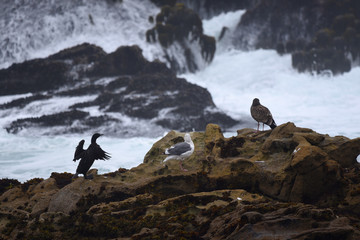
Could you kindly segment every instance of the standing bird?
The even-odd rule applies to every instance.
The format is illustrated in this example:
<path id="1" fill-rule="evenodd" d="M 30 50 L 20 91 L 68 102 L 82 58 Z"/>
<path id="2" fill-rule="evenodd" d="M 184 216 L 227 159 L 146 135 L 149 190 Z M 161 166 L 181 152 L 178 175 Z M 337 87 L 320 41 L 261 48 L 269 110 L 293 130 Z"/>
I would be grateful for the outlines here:
<path id="1" fill-rule="evenodd" d="M 87 176 L 87 173 L 90 168 L 96 159 L 97 160 L 106 160 L 110 159 L 110 157 L 109 153 L 108 153 L 101 149 L 101 148 L 96 142 L 97 138 L 101 136 L 102 136 L 102 134 L 96 133 L 92 136 L 91 143 L 89 146 L 85 151 L 83 148 L 84 140 L 81 140 L 76 148 L 73 161 L 75 161 L 79 159 L 81 159 L 76 171 L 76 173 L 73 177 L 73 178 L 77 178 L 79 174 L 83 174 L 85 179 L 91 179 L 94 177 L 91 175 Z"/>
<path id="2" fill-rule="evenodd" d="M 263 131 L 264 129 L 264 124 L 268 125 L 272 129 L 273 129 L 277 126 L 275 122 L 269 109 L 264 106 L 260 104 L 260 102 L 258 98 L 254 98 L 253 101 L 252 105 L 250 109 L 251 111 L 251 115 L 258 123 L 257 131 L 259 131 L 259 126 L 260 122 L 263 123 Z"/>
<path id="3" fill-rule="evenodd" d="M 186 141 L 178 143 L 165 150 L 165 154 L 168 155 L 170 155 L 162 162 L 165 162 L 171 159 L 180 160 L 180 169 L 183 171 L 188 171 L 188 170 L 183 168 L 182 163 L 183 160 L 191 156 L 194 151 L 194 144 L 189 133 L 186 133 L 184 137 L 184 140 Z"/>

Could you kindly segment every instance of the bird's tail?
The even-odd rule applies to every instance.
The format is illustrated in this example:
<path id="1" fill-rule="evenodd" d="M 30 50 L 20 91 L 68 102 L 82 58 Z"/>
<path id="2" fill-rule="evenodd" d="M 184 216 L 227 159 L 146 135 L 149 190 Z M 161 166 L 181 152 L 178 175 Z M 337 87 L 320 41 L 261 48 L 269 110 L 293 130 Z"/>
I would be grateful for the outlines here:
<path id="1" fill-rule="evenodd" d="M 269 125 L 271 129 L 273 129 L 277 127 L 276 123 L 275 122 L 273 118 L 272 121 L 270 125 Z"/>

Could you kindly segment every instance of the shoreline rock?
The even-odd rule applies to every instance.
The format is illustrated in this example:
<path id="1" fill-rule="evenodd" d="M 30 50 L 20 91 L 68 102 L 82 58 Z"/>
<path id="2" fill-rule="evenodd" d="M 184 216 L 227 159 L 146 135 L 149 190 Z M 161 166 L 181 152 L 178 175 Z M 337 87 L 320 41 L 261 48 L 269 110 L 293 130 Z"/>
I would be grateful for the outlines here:
<path id="1" fill-rule="evenodd" d="M 33 60 L 13 65 L 7 69 L 0 69 L 0 95 L 13 94 L 24 94 L 32 91 L 32 96 L 24 97 L 0 105 L 0 109 L 26 108 L 32 104 L 45 105 L 49 101 L 70 97 L 86 99 L 73 104 L 58 112 L 44 113 L 32 113 L 37 117 L 20 118 L 8 124 L 5 128 L 10 133 L 18 133 L 24 129 L 31 129 L 38 133 L 42 131 L 46 134 L 57 134 L 93 132 L 99 131 L 109 135 L 134 136 L 137 126 L 128 126 L 123 123 L 122 116 L 130 117 L 141 126 L 141 121 L 146 122 L 149 133 L 144 133 L 149 135 L 168 129 L 175 129 L 181 131 L 189 131 L 193 129 L 204 130 L 207 124 L 211 122 L 217 122 L 224 128 L 229 128 L 241 122 L 232 118 L 221 111 L 216 107 L 208 90 L 195 84 L 189 83 L 185 79 L 176 77 L 175 73 L 158 60 L 151 62 L 147 61 L 142 54 L 142 50 L 137 46 L 122 46 L 112 53 L 107 54 L 99 47 L 86 43 L 59 52 L 46 58 Z M 98 114 L 91 114 L 91 109 L 97 109 Z"/>
<path id="2" fill-rule="evenodd" d="M 261 0 L 258 4 L 248 9 L 241 19 L 237 27 L 234 38 L 234 44 L 241 48 L 250 49 L 254 48 L 275 49 L 279 54 L 283 54 L 287 53 L 292 55 L 292 66 L 300 72 L 306 71 L 315 74 L 321 74 L 325 76 L 330 76 L 347 72 L 351 70 L 352 65 L 357 65 L 360 57 L 359 44 L 358 46 L 360 29 L 359 25 L 360 11 L 354 11 L 354 6 L 358 6 L 357 0 L 352 0 L 345 3 L 332 1 L 321 1 L 317 0 L 311 1 L 293 2 L 273 0 Z"/>
<path id="3" fill-rule="evenodd" d="M 148 43 L 159 42 L 163 49 L 165 57 L 168 63 L 170 63 L 170 68 L 178 73 L 191 72 L 195 72 L 200 69 L 200 65 L 206 65 L 212 61 L 216 50 L 216 41 L 214 37 L 208 36 L 203 33 L 202 21 L 196 12 L 181 3 L 177 3 L 172 6 L 167 5 L 163 6 L 160 13 L 156 17 L 156 23 L 154 27 L 146 32 L 146 39 Z M 182 57 L 183 64 L 178 56 L 179 53 Z"/>
<path id="4" fill-rule="evenodd" d="M 195 147 L 194 154 L 183 162 L 189 172 L 181 172 L 176 161 L 170 161 L 165 165 L 161 164 L 164 149 L 177 142 L 182 141 L 183 133 L 172 131 L 153 145 L 146 155 L 142 164 L 129 170 L 124 169 L 99 176 L 96 170 L 91 170 L 94 176 L 93 180 L 78 179 L 71 181 L 71 174 L 53 174 L 49 179 L 32 181 L 26 187 L 14 186 L 0 196 L 0 237 L 5 238 L 28 237 L 50 237 L 54 239 L 66 239 L 75 237 L 79 239 L 91 238 L 174 239 L 186 238 L 203 239 L 231 239 L 248 238 L 267 239 L 272 236 L 281 239 L 297 238 L 302 239 L 328 238 L 339 239 L 358 239 L 360 235 L 359 227 L 360 205 L 360 167 L 355 158 L 360 154 L 360 138 L 350 139 L 341 136 L 332 137 L 314 132 L 310 129 L 297 127 L 292 123 L 285 123 L 270 131 L 255 132 L 251 129 L 239 129 L 237 136 L 225 139 L 219 126 L 214 124 L 207 125 L 205 132 L 191 132 Z"/>

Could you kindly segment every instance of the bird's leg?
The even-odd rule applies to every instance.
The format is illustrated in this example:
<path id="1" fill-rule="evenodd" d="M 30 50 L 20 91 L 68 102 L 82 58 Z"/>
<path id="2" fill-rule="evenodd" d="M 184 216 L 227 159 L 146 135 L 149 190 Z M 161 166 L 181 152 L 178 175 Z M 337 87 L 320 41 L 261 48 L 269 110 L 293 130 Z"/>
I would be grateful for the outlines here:
<path id="1" fill-rule="evenodd" d="M 84 175 L 84 179 L 93 179 L 93 175 L 91 174 L 87 175 L 86 172 Z"/>
<path id="2" fill-rule="evenodd" d="M 182 171 L 188 171 L 188 170 L 183 168 L 181 159 L 179 162 L 181 162 L 179 164 Z"/>
<path id="3" fill-rule="evenodd" d="M 73 175 L 72 179 L 74 179 L 78 178 L 78 173 L 77 173 Z"/>
<path id="4" fill-rule="evenodd" d="M 166 162 L 167 161 L 162 160 L 161 163 L 164 167 L 167 167 Z"/>
<path id="5" fill-rule="evenodd" d="M 259 132 L 259 128 L 260 124 L 258 121 L 257 132 Z"/>
<path id="6" fill-rule="evenodd" d="M 263 124 L 263 132 L 264 130 L 264 122 Z"/>

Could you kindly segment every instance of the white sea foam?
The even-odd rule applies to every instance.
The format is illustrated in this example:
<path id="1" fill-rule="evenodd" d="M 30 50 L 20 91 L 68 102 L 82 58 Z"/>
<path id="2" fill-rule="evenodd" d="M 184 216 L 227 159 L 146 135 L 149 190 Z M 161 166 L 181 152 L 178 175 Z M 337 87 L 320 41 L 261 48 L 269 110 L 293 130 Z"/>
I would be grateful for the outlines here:
<path id="1" fill-rule="evenodd" d="M 105 1 L 90 0 L 60 1 L 55 4 L 51 4 L 46 0 L 31 0 L 26 3 L 18 3 L 14 2 L 2 3 L 0 22 L 0 28 L 2 32 L 0 35 L 0 68 L 8 67 L 12 62 L 21 62 L 27 59 L 40 58 L 46 57 L 59 51 L 86 42 L 101 46 L 107 53 L 112 52 L 122 45 L 139 45 L 143 50 L 143 55 L 151 60 L 162 55 L 162 49 L 156 44 L 146 44 L 145 34 L 147 30 L 154 26 L 148 20 L 150 16 L 155 17 L 160 9 L 149 1 L 124 0 L 117 4 L 109 4 Z"/>
<path id="2" fill-rule="evenodd" d="M 356 124 L 360 119 L 360 76 L 360 67 L 353 68 L 349 73 L 333 77 L 321 76 L 314 76 L 307 73 L 299 73 L 291 67 L 291 55 L 280 56 L 273 50 L 244 51 L 225 48 L 220 40 L 218 50 L 213 61 L 205 70 L 192 74 L 186 74 L 180 75 L 189 81 L 207 88 L 210 92 L 216 105 L 230 115 L 237 119 L 249 118 L 249 111 L 252 99 L 256 97 L 260 99 L 261 103 L 270 109 L 278 125 L 287 122 L 294 122 L 297 126 L 311 128 L 318 132 L 333 135 L 344 135 L 351 138 L 360 137 L 360 125 Z M 218 24 L 221 20 L 216 17 L 204 22 L 204 31 L 210 35 L 219 33 L 223 25 Z M 223 14 L 230 29 L 235 26 L 230 19 L 237 22 L 243 12 L 238 11 L 233 13 Z M 255 123 L 248 127 L 255 127 Z"/>
<path id="3" fill-rule="evenodd" d="M 37 177 L 46 178 L 50 177 L 51 172 L 66 172 L 75 173 L 78 163 L 72 161 L 75 148 L 80 140 L 84 137 L 86 148 L 90 142 L 91 136 L 64 136 L 48 137 L 50 136 L 34 137 L 29 136 L 25 137 L 15 135 L 7 134 L 4 130 L 0 130 L 0 178 L 13 178 L 24 181 Z M 96 141 L 103 149 L 111 154 L 112 158 L 107 161 L 96 161 L 91 168 L 97 168 L 100 174 L 115 171 L 120 168 L 131 168 L 136 166 L 142 162 L 146 153 L 159 138 L 134 137 L 136 138 L 112 138 L 104 136 Z"/>
<path id="4" fill-rule="evenodd" d="M 260 50 L 245 52 L 234 49 L 226 38 L 231 39 L 231 31 L 236 25 L 243 11 L 224 14 L 204 22 L 205 33 L 217 37 L 223 26 L 229 27 L 229 33 L 224 40 L 220 41 L 217 46 L 217 51 L 213 62 L 203 70 L 194 74 L 185 74 L 181 76 L 192 82 L 207 88 L 210 92 L 216 105 L 222 110 L 237 119 L 250 118 L 249 110 L 253 97 L 258 97 L 264 105 L 270 108 L 277 123 L 294 122 L 297 126 L 311 128 L 321 133 L 327 133 L 331 135 L 344 135 L 351 138 L 360 137 L 360 104 L 360 67 L 356 67 L 349 72 L 339 76 L 329 77 L 313 76 L 296 72 L 291 65 L 291 59 L 290 55 L 280 56 L 273 50 Z M 0 178 L 9 177 L 24 181 L 34 177 L 48 178 L 52 172 L 75 172 L 77 164 L 72 162 L 74 150 L 79 140 L 85 138 L 87 147 L 91 136 L 50 136 L 33 137 L 29 134 L 25 136 L 8 134 L 5 130 L 0 130 Z M 121 138 L 103 137 L 99 139 L 99 143 L 104 149 L 112 154 L 112 159 L 106 162 L 98 161 L 94 163 L 93 168 L 98 168 L 101 173 L 114 171 L 121 167 L 130 168 L 136 166 L 142 162 L 145 154 L 164 132 L 160 126 L 152 136 L 146 137 Z M 131 131 L 146 132 L 155 130 L 153 122 L 137 120 L 119 114 L 111 113 L 122 119 L 123 125 Z M 37 53 L 46 55 L 79 42 L 77 34 L 73 33 L 64 41 L 56 42 L 43 53 Z M 48 112 L 56 108 L 64 109 L 72 102 L 82 100 L 68 98 L 72 100 L 61 99 L 58 103 L 50 101 L 38 101 L 38 106 L 43 104 Z M 93 32 L 90 37 L 108 51 L 119 46 L 102 34 Z M 17 110 L 3 114 L 0 122 L 1 126 L 12 119 L 19 118 L 18 113 L 28 117 L 31 111 L 28 106 L 26 111 Z M 153 45 L 142 44 L 145 53 L 152 58 L 156 56 L 153 52 Z M 4 102 L 31 95 L 24 95 L 0 97 L 0 104 Z M 119 45 L 124 42 L 128 43 L 128 35 L 117 35 Z M 144 20 L 133 24 L 146 24 L 148 15 L 152 15 L 153 7 L 146 16 L 137 16 Z M 95 107 L 90 109 L 93 116 L 99 115 L 99 109 Z M 107 24 L 102 26 L 106 30 L 109 26 L 109 35 L 113 26 Z M 96 24 L 98 14 L 91 13 Z M 136 31 L 144 32 L 144 28 L 138 26 Z M 247 127 L 257 127 L 255 122 Z M 227 138 L 235 133 L 226 133 Z M 123 0 L 127 5 L 132 2 Z M 158 115 L 166 113 L 166 109 Z M 134 38 L 139 38 L 135 33 Z M 44 111 L 40 109 L 38 114 Z"/>
<path id="5" fill-rule="evenodd" d="M 93 95 L 94 96 L 70 97 L 54 97 L 50 99 L 33 101 L 24 107 L 18 108 L 13 108 L 2 110 L 0 110 L 0 126 L 5 126 L 14 121 L 21 118 L 39 117 L 43 115 L 49 115 L 60 112 L 68 111 L 70 106 L 76 103 L 80 103 L 82 102 L 94 100 L 97 96 Z M 3 99 L 4 103 L 24 97 L 28 97 L 30 95 L 18 95 L 12 98 L 8 97 L 0 97 L 0 103 Z"/>

